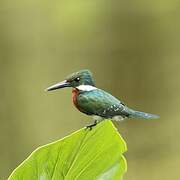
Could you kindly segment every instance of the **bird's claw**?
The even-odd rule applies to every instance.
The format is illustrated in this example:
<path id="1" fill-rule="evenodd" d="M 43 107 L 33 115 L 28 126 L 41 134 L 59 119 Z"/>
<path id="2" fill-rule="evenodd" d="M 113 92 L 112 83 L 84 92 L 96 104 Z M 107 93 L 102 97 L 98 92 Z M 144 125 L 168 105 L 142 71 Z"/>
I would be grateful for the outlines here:
<path id="1" fill-rule="evenodd" d="M 94 123 L 87 126 L 86 125 L 86 129 L 92 130 L 93 127 L 97 125 L 97 121 L 94 122 Z"/>

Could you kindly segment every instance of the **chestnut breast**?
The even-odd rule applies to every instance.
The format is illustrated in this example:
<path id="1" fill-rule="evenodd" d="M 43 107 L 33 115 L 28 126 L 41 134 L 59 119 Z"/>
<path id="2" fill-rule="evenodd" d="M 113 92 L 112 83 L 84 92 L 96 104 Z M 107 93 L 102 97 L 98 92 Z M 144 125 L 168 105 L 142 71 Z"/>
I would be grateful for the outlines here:
<path id="1" fill-rule="evenodd" d="M 77 101 L 77 98 L 79 94 L 79 90 L 75 88 L 73 88 L 72 93 L 72 97 L 73 103 L 78 110 L 80 111 Z"/>

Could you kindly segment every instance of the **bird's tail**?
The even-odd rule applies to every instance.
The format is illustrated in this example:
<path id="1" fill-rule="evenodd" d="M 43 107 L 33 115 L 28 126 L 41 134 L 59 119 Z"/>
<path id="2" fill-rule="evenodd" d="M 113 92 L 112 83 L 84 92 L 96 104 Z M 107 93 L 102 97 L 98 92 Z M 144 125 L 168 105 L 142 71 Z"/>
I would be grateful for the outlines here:
<path id="1" fill-rule="evenodd" d="M 151 119 L 156 119 L 160 117 L 157 115 L 152 114 L 138 111 L 128 108 L 126 108 L 125 112 L 127 113 L 128 117 L 138 118 Z"/>

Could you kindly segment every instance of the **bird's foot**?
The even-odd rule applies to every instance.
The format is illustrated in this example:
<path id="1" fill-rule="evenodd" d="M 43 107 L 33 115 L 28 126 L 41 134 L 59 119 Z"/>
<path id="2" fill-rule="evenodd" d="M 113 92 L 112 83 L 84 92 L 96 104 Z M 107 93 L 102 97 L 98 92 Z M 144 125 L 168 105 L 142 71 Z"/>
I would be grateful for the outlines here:
<path id="1" fill-rule="evenodd" d="M 86 125 L 86 129 L 93 130 L 91 129 L 99 123 L 95 120 L 94 123 L 87 126 Z"/>

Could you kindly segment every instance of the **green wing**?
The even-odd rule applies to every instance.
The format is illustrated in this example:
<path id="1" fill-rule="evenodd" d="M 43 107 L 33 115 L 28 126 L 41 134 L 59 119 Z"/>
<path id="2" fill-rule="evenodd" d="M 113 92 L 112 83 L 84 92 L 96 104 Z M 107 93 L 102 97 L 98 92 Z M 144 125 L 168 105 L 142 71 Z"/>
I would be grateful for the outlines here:
<path id="1" fill-rule="evenodd" d="M 104 91 L 99 89 L 94 89 L 96 90 L 88 91 L 80 92 L 80 93 L 77 99 L 78 106 L 80 110 L 81 111 L 89 115 L 96 115 L 107 118 L 112 118 L 112 117 L 117 115 L 121 115 L 121 112 L 124 108 L 124 103 L 123 105 L 120 101 L 110 94 Z"/>

